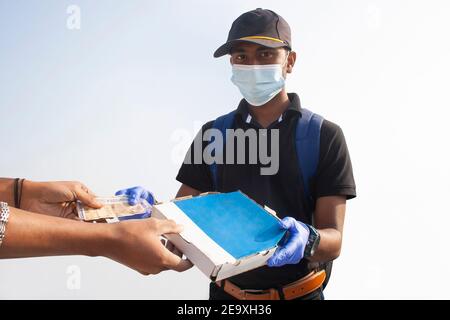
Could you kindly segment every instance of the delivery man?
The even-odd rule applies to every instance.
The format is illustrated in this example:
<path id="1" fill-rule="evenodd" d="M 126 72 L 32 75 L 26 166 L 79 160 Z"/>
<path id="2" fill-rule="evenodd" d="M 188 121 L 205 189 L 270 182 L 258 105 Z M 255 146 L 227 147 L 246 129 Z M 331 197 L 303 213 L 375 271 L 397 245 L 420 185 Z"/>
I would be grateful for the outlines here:
<path id="1" fill-rule="evenodd" d="M 176 197 L 195 195 L 209 191 L 229 192 L 240 190 L 259 203 L 273 209 L 281 219 L 281 227 L 289 231 L 287 239 L 279 247 L 265 266 L 210 285 L 210 299 L 323 299 L 323 290 L 331 270 L 331 262 L 339 256 L 341 249 L 346 200 L 357 196 L 350 158 L 343 133 L 340 127 L 301 107 L 299 96 L 294 93 L 287 93 L 284 86 L 288 74 L 293 72 L 297 54 L 292 49 L 290 27 L 282 17 L 270 10 L 257 9 L 243 14 L 233 22 L 226 42 L 215 51 L 214 58 L 229 54 L 232 71 L 232 81 L 244 96 L 236 110 L 204 125 L 201 132 L 205 132 L 209 129 L 241 129 L 244 133 L 253 130 L 259 131 L 268 136 L 271 131 L 278 131 L 277 140 L 265 139 L 267 144 L 278 144 L 277 148 L 268 150 L 278 150 L 279 169 L 271 175 L 262 174 L 261 168 L 266 163 L 230 163 L 226 161 L 212 165 L 206 161 L 199 162 L 184 161 L 176 178 L 182 184 Z M 141 188 L 133 188 L 128 194 L 138 198 L 146 191 Z M 193 142 L 186 158 L 194 159 L 196 150 Z M 247 143 L 245 147 L 245 155 L 249 156 L 255 149 Z M 207 140 L 199 152 L 203 152 L 208 145 Z"/>

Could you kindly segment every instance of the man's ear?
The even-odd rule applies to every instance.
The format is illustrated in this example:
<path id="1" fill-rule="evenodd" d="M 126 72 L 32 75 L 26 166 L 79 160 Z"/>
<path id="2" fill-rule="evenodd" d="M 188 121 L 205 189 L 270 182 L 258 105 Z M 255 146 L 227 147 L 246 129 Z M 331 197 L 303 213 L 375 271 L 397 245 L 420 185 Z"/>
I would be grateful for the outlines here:
<path id="1" fill-rule="evenodd" d="M 296 61 L 296 53 L 295 51 L 291 51 L 288 57 L 287 65 L 286 70 L 287 73 L 292 73 L 292 71 Z"/>

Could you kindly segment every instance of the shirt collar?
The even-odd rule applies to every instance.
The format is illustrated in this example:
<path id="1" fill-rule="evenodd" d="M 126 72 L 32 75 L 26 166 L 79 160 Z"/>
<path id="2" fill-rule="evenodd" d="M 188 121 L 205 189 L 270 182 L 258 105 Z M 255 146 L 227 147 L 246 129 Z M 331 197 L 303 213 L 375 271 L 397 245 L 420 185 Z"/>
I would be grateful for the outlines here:
<path id="1" fill-rule="evenodd" d="M 300 113 L 301 107 L 300 100 L 299 96 L 295 93 L 288 93 L 288 97 L 290 101 L 290 102 L 288 106 L 284 112 L 280 116 L 277 122 L 281 122 L 285 117 L 292 115 L 290 114 Z M 251 123 L 252 117 L 249 111 L 249 106 L 248 102 L 244 99 L 243 98 L 240 102 L 236 113 L 241 116 L 242 120 L 247 123 Z"/>

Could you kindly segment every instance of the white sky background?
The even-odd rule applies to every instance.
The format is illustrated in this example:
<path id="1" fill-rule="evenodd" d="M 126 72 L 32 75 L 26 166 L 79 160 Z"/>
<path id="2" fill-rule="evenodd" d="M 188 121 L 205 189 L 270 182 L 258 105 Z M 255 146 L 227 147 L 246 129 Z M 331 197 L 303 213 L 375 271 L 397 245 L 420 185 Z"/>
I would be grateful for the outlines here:
<path id="1" fill-rule="evenodd" d="M 160 201 L 172 198 L 180 185 L 175 179 L 181 159 L 199 125 L 235 108 L 241 96 L 229 80 L 231 72 L 227 58 L 213 59 L 212 52 L 225 41 L 231 22 L 243 12 L 259 7 L 269 8 L 279 13 L 290 23 L 298 59 L 294 72 L 288 79 L 288 90 L 298 92 L 304 105 L 343 127 L 351 154 L 357 186 L 358 197 L 348 203 L 342 254 L 336 262 L 325 296 L 330 299 L 449 298 L 450 277 L 448 196 L 450 179 L 448 137 L 450 50 L 448 38 L 450 7 L 448 1 L 186 1 L 0 1 L 0 176 L 23 177 L 34 180 L 81 180 L 99 194 L 108 195 L 123 187 L 142 185 L 153 191 Z M 195 268 L 183 274 L 168 272 L 148 278 L 106 259 L 74 256 L 0 261 L 0 298 L 43 298 L 206 299 L 208 292 L 208 279 Z M 81 8 L 81 30 L 68 30 L 66 8 L 73 3 Z M 67 284 L 72 264 L 81 271 L 81 288 L 73 290 Z"/>

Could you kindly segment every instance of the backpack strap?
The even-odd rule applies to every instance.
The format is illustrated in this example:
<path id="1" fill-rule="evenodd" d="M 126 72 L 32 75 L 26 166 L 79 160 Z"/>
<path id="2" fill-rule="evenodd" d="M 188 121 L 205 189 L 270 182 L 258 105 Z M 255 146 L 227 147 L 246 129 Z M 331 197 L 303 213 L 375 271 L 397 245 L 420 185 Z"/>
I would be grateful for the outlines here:
<path id="1" fill-rule="evenodd" d="M 316 174 L 319 159 L 320 147 L 320 132 L 323 121 L 322 117 L 302 107 L 301 111 L 301 115 L 298 120 L 296 131 L 296 138 L 295 138 L 298 166 L 300 170 L 301 178 L 303 186 L 305 198 L 309 207 L 310 213 L 312 213 L 314 208 L 314 202 L 309 185 L 311 180 Z"/>
<path id="2" fill-rule="evenodd" d="M 300 179 L 303 186 L 304 196 L 306 203 L 309 216 L 313 224 L 314 202 L 309 185 L 313 177 L 316 176 L 320 152 L 320 134 L 323 121 L 323 117 L 303 108 L 301 110 L 301 116 L 298 120 L 296 131 L 296 149 L 298 165 L 300 172 Z M 325 270 L 326 276 L 324 283 L 322 285 L 322 290 L 324 290 L 329 280 L 332 268 L 332 261 L 319 264 L 319 268 Z"/>
<path id="3" fill-rule="evenodd" d="M 234 110 L 229 113 L 219 117 L 214 121 L 212 128 L 216 129 L 221 131 L 223 139 L 223 148 L 226 144 L 226 129 L 231 129 L 233 125 L 234 121 L 234 117 L 236 112 L 236 110 Z M 214 162 L 210 165 L 209 166 L 213 182 L 213 185 L 214 191 L 218 191 L 218 181 L 217 164 L 218 163 Z"/>

